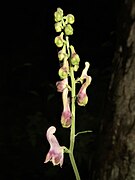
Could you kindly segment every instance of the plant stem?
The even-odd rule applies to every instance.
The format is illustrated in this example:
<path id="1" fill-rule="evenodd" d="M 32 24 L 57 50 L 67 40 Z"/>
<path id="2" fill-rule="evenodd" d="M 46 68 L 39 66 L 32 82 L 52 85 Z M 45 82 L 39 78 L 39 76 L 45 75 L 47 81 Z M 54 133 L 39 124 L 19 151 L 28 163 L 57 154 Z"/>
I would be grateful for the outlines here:
<path id="1" fill-rule="evenodd" d="M 76 180 L 80 180 L 80 177 L 76 164 L 73 153 L 75 140 L 75 93 L 76 95 L 75 83 L 74 72 L 73 67 L 70 67 L 71 79 L 71 90 L 72 88 L 71 92 L 72 102 L 71 100 L 72 105 L 71 109 L 72 111 L 72 122 L 71 126 L 70 139 L 70 152 L 72 153 L 69 153 L 70 160 L 76 177 Z"/>
<path id="2" fill-rule="evenodd" d="M 70 160 L 75 174 L 76 180 L 81 180 L 80 177 L 76 164 L 73 153 L 71 153 L 73 152 L 69 153 Z"/>
<path id="3" fill-rule="evenodd" d="M 74 72 L 73 67 L 70 67 L 71 82 L 71 96 L 72 100 L 71 98 L 71 104 L 72 118 L 71 130 L 70 143 L 70 148 L 71 152 L 73 152 L 75 140 L 75 92 L 76 94 L 75 90 L 76 91 L 75 87 L 75 83 Z"/>
<path id="4" fill-rule="evenodd" d="M 75 137 L 79 135 L 80 134 L 85 134 L 93 131 L 89 130 L 85 130 L 87 131 L 82 131 L 77 133 L 75 136 Z"/>
<path id="5" fill-rule="evenodd" d="M 71 163 L 72 166 L 75 174 L 76 180 L 80 180 L 80 177 L 76 164 L 73 153 L 75 140 L 75 105 L 76 89 L 76 83 L 74 75 L 74 70 L 72 65 L 70 65 L 70 69 L 71 85 L 71 105 L 72 117 L 72 121 L 70 133 L 70 149 L 69 147 L 70 152 L 69 155 Z M 69 42 L 68 36 L 66 36 L 67 48 L 68 54 L 69 59 L 70 57 Z"/>

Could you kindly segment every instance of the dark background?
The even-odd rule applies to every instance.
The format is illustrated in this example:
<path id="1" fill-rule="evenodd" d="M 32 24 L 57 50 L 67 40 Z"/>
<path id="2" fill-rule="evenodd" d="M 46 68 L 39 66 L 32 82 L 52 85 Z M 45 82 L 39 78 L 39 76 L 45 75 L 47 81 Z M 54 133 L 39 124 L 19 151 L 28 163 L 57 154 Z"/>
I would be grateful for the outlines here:
<path id="1" fill-rule="evenodd" d="M 80 136 L 76 140 L 75 155 L 77 163 L 82 179 L 89 179 L 91 175 L 92 165 L 92 159 L 96 150 L 96 146 L 98 142 L 98 135 L 100 128 L 101 119 L 103 118 L 104 107 L 107 97 L 107 92 L 112 70 L 112 61 L 116 45 L 117 33 L 117 19 L 120 7 L 120 1 L 114 0 L 77 1 L 46 1 L 40 6 L 36 4 L 32 6 L 3 6 L 1 9 L 1 28 L 0 43 L 1 47 L 0 60 L 0 108 L 1 112 L 0 119 L 0 160 L 2 167 L 2 173 L 0 173 L 0 179 L 21 180 L 28 179 L 33 180 L 52 179 L 56 178 L 63 179 L 74 179 L 74 175 L 67 155 L 65 155 L 65 159 L 62 170 L 59 166 L 55 167 L 50 163 L 44 164 L 45 156 L 49 149 L 49 145 L 45 136 L 46 131 L 49 126 L 54 125 L 57 127 L 56 135 L 61 145 L 69 145 L 69 130 L 61 128 L 60 119 L 62 109 L 61 94 L 56 91 L 55 83 L 59 80 L 58 72 L 59 66 L 59 62 L 57 56 L 58 49 L 54 43 L 54 39 L 57 34 L 54 29 L 54 13 L 58 7 L 61 7 L 66 15 L 70 13 L 75 16 L 75 22 L 73 25 L 74 31 L 74 35 L 70 37 L 70 43 L 74 45 L 77 53 L 80 55 L 81 60 L 79 70 L 75 76 L 79 76 L 84 66 L 85 61 L 89 61 L 91 65 L 88 74 L 92 76 L 92 83 L 88 90 L 89 101 L 86 107 L 78 107 L 76 112 L 77 116 L 77 131 L 89 129 L 93 130 L 93 133 Z"/>

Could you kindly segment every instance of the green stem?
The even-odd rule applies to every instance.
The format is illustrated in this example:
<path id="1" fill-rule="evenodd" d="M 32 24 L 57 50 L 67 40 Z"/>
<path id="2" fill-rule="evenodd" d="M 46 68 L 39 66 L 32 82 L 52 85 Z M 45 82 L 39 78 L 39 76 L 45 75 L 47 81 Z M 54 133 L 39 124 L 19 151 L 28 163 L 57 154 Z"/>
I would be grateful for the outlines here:
<path id="1" fill-rule="evenodd" d="M 71 82 L 71 98 L 72 96 L 71 104 L 72 118 L 71 130 L 70 139 L 70 148 L 71 152 L 73 152 L 75 140 L 75 92 L 76 94 L 75 90 L 76 91 L 75 87 L 75 83 L 74 72 L 73 67 L 70 67 Z"/>
<path id="2" fill-rule="evenodd" d="M 79 134 L 83 134 L 88 133 L 93 131 L 89 130 L 85 130 L 87 131 L 82 131 L 77 133 L 75 136 L 75 137 L 79 135 Z"/>
<path id="3" fill-rule="evenodd" d="M 72 121 L 70 133 L 70 146 L 69 151 L 70 151 L 69 155 L 71 163 L 72 166 L 76 177 L 76 180 L 80 180 L 80 177 L 76 164 L 73 153 L 75 141 L 75 105 L 76 89 L 76 83 L 74 75 L 74 70 L 72 66 L 70 64 L 70 69 L 71 85 L 71 105 L 72 117 Z M 69 41 L 67 35 L 66 38 L 67 46 L 68 56 L 70 57 L 69 45 Z"/>
<path id="4" fill-rule="evenodd" d="M 72 88 L 71 92 L 72 102 L 71 100 L 72 106 L 71 105 L 72 115 L 72 122 L 71 126 L 70 139 L 70 149 L 68 149 L 72 152 L 70 153 L 69 154 L 70 160 L 76 177 L 76 180 L 80 180 L 80 177 L 76 164 L 73 153 L 75 140 L 75 92 L 76 94 L 75 89 L 75 83 L 74 72 L 73 67 L 70 68 L 71 78 L 71 90 Z"/>
<path id="5" fill-rule="evenodd" d="M 76 164 L 73 153 L 69 153 L 70 160 L 75 174 L 76 180 L 81 180 L 80 177 Z"/>

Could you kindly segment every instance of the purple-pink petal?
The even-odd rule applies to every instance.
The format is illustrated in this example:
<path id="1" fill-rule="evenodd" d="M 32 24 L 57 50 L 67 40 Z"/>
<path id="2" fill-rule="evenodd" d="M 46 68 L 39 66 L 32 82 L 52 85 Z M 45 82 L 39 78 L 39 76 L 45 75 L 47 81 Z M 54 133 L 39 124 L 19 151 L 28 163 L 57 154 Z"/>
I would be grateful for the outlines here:
<path id="1" fill-rule="evenodd" d="M 86 105 L 88 101 L 88 97 L 86 93 L 86 90 L 89 85 L 90 85 L 91 81 L 91 77 L 90 76 L 86 76 L 86 81 L 82 86 L 79 91 L 78 95 L 77 96 L 77 101 L 78 105 L 83 106 L 85 106 Z"/>
<path id="2" fill-rule="evenodd" d="M 66 78 L 60 81 L 56 82 L 57 91 L 59 92 L 63 92 L 63 91 L 66 87 L 67 85 L 68 87 L 68 78 Z"/>
<path id="3" fill-rule="evenodd" d="M 70 102 L 68 96 L 68 88 L 65 88 L 63 91 L 62 95 L 63 105 L 63 111 L 61 117 L 61 122 L 62 126 L 66 128 L 70 127 L 71 123 L 71 115 L 70 106 Z"/>
<path id="4" fill-rule="evenodd" d="M 66 128 L 70 127 L 71 125 L 71 111 L 67 109 L 67 110 L 62 112 L 61 121 L 62 126 Z"/>
<path id="5" fill-rule="evenodd" d="M 64 148 L 61 146 L 59 144 L 56 138 L 53 134 L 55 133 L 56 129 L 54 126 L 51 126 L 47 131 L 46 135 L 49 143 L 50 145 L 50 149 L 46 156 L 45 162 L 43 163 L 46 163 L 50 161 L 54 164 L 52 165 L 56 165 L 60 164 L 60 166 L 62 166 L 64 157 Z"/>

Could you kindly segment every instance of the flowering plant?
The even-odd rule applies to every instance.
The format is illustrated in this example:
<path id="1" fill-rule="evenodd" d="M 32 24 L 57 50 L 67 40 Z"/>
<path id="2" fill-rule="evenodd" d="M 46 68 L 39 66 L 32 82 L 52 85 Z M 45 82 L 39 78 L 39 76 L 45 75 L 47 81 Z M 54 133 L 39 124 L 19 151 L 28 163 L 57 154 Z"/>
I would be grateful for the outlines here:
<path id="1" fill-rule="evenodd" d="M 54 25 L 56 32 L 60 33 L 60 35 L 56 36 L 54 41 L 57 47 L 61 48 L 58 53 L 58 58 L 62 65 L 61 66 L 58 72 L 59 76 L 61 80 L 57 82 L 56 83 L 57 91 L 61 93 L 62 93 L 63 109 L 63 111 L 61 117 L 61 123 L 63 128 L 70 128 L 70 146 L 71 147 L 67 148 L 64 146 L 60 146 L 54 134 L 56 130 L 57 129 L 53 126 L 49 127 L 46 134 L 48 142 L 50 143 L 50 149 L 47 155 L 46 156 L 45 162 L 46 164 L 49 160 L 50 161 L 55 165 L 59 165 L 59 163 L 62 168 L 64 157 L 64 152 L 68 153 L 70 158 L 71 163 L 77 180 L 80 180 L 80 176 L 77 168 L 73 153 L 75 141 L 75 137 L 79 134 L 84 133 L 91 132 L 90 130 L 81 132 L 75 133 L 75 113 L 76 101 L 79 106 L 85 106 L 88 102 L 88 97 L 86 92 L 87 88 L 90 84 L 92 79 L 91 76 L 88 76 L 87 73 L 90 66 L 90 62 L 85 62 L 85 66 L 80 77 L 76 79 L 74 73 L 78 70 L 80 61 L 80 57 L 79 56 L 76 52 L 74 46 L 69 44 L 69 36 L 73 35 L 73 29 L 72 24 L 74 23 L 75 19 L 73 15 L 71 14 L 66 15 L 68 16 L 64 16 L 63 11 L 61 8 L 57 8 L 57 11 L 54 13 L 55 25 Z M 76 95 L 76 84 L 78 83 L 82 84 L 78 93 Z M 68 81 L 70 77 L 70 83 L 69 85 Z M 69 91 L 71 92 L 71 96 L 69 96 Z"/>

